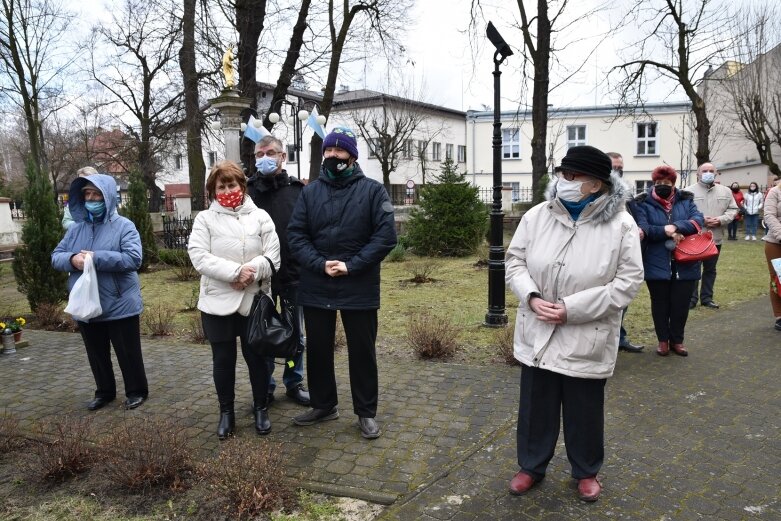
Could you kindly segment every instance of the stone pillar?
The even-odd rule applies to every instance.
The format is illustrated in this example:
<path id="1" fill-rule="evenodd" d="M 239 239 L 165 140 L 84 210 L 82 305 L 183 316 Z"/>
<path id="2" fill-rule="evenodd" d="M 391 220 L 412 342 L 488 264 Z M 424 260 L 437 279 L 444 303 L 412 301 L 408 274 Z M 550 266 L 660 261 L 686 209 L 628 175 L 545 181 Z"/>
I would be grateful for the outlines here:
<path id="1" fill-rule="evenodd" d="M 12 218 L 11 207 L 10 208 L 11 198 L 0 197 L 0 246 L 16 245 L 20 241 L 16 224 Z"/>
<path id="2" fill-rule="evenodd" d="M 241 112 L 251 106 L 251 99 L 240 96 L 239 91 L 232 89 L 224 88 L 219 97 L 210 100 L 210 103 L 220 112 L 220 121 L 225 147 L 225 158 L 241 164 L 240 149 L 240 143 L 242 138 L 241 129 Z"/>
<path id="3" fill-rule="evenodd" d="M 512 188 L 508 187 L 502 187 L 502 210 L 505 214 L 510 212 L 512 209 Z"/>
<path id="4" fill-rule="evenodd" d="M 190 193 L 188 193 L 174 196 L 174 211 L 176 215 L 177 219 L 191 218 L 192 208 Z"/>

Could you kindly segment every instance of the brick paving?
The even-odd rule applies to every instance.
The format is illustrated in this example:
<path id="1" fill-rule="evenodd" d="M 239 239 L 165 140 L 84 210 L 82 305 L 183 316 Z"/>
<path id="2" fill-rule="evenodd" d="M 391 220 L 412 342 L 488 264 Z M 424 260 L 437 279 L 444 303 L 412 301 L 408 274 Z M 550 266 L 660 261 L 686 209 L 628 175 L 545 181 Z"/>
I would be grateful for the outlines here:
<path id="1" fill-rule="evenodd" d="M 687 326 L 688 358 L 656 356 L 649 345 L 641 355 L 620 353 L 616 374 L 607 384 L 606 462 L 601 475 L 605 491 L 595 505 L 579 502 L 561 442 L 545 480 L 525 497 L 509 496 L 507 482 L 516 471 L 515 440 L 519 369 L 499 365 L 491 367 L 409 361 L 379 356 L 380 398 L 378 417 L 384 435 L 371 442 L 360 437 L 350 400 L 345 354 L 337 354 L 337 377 L 340 393 L 340 419 L 309 427 L 294 427 L 289 419 L 303 409 L 287 399 L 280 388 L 271 409 L 272 433 L 263 439 L 254 434 L 248 378 L 242 361 L 237 370 L 237 436 L 259 443 L 281 443 L 290 475 L 311 490 L 360 498 L 388 505 L 381 520 L 583 519 L 728 520 L 781 520 L 781 399 L 779 354 L 781 333 L 774 331 L 765 297 L 732 308 L 707 313 Z M 190 436 L 192 447 L 210 454 L 220 445 L 215 436 L 217 409 L 211 376 L 211 357 L 209 347 L 144 337 L 143 347 L 150 386 L 150 400 L 136 411 L 121 410 L 121 399 L 93 414 L 83 408 L 92 395 L 94 385 L 79 334 L 25 331 L 31 345 L 12 355 L 0 355 L 0 409 L 17 414 L 24 422 L 67 415 L 93 415 L 97 424 L 108 428 L 128 416 L 166 416 L 176 418 Z M 118 393 L 124 392 L 118 373 Z"/>

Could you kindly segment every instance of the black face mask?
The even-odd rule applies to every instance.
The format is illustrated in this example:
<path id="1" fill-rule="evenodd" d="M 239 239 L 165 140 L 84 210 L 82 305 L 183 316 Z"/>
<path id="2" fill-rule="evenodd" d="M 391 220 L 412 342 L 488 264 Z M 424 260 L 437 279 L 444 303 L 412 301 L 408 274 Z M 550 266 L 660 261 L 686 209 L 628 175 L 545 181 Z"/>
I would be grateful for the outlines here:
<path id="1" fill-rule="evenodd" d="M 342 159 L 335 157 L 331 157 L 323 159 L 323 165 L 325 168 L 332 176 L 337 177 L 341 176 L 349 167 L 349 159 Z"/>
<path id="2" fill-rule="evenodd" d="M 654 190 L 657 196 L 663 199 L 668 199 L 672 193 L 673 187 L 669 185 L 664 185 L 660 184 L 654 186 Z"/>
<path id="3" fill-rule="evenodd" d="M 731 190 L 735 193 L 737 193 L 739 191 L 739 187 L 735 186 L 731 187 Z"/>

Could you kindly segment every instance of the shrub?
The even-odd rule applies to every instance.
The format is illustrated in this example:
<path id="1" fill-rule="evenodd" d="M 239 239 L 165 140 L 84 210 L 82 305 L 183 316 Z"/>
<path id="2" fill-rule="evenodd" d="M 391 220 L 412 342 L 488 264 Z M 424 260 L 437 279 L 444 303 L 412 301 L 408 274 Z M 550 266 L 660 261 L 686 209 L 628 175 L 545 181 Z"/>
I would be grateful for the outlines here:
<path id="1" fill-rule="evenodd" d="M 27 470 L 38 479 L 45 480 L 63 481 L 68 478 L 82 473 L 91 468 L 94 462 L 95 451 L 92 442 L 93 431 L 91 417 L 78 418 L 65 416 L 62 420 L 51 423 L 38 423 L 35 428 L 36 435 L 41 440 L 33 446 L 26 464 Z"/>
<path id="2" fill-rule="evenodd" d="M 62 230 L 59 211 L 54 198 L 54 193 L 48 175 L 38 169 L 31 160 L 27 162 L 26 173 L 28 186 L 24 194 L 24 208 L 27 218 L 22 230 L 22 242 L 24 246 L 17 248 L 12 265 L 18 291 L 26 296 L 31 310 L 35 313 L 39 305 L 43 303 L 56 304 L 64 300 L 67 294 L 67 274 L 53 269 L 51 265 L 51 253 L 62 238 Z"/>
<path id="3" fill-rule="evenodd" d="M 190 317 L 190 323 L 189 336 L 191 341 L 198 343 L 205 343 L 207 339 L 204 331 L 202 322 L 200 314 Z"/>
<path id="4" fill-rule="evenodd" d="M 194 286 L 191 291 L 191 294 L 189 298 L 185 303 L 183 311 L 189 312 L 192 311 L 196 311 L 199 298 L 199 286 Z"/>
<path id="5" fill-rule="evenodd" d="M 407 268 L 411 277 L 408 281 L 419 284 L 433 282 L 436 280 L 431 276 L 441 268 L 441 263 L 434 261 L 429 258 L 419 258 L 407 264 Z"/>
<path id="6" fill-rule="evenodd" d="M 154 487 L 167 487 L 173 490 L 181 490 L 184 486 L 184 479 L 193 469 L 186 431 L 173 421 L 142 418 L 128 418 L 101 441 L 101 451 L 106 455 L 101 466 L 101 471 L 110 482 L 132 491 L 144 491 Z"/>
<path id="7" fill-rule="evenodd" d="M 38 328 L 49 331 L 78 331 L 77 323 L 71 319 L 71 317 L 64 312 L 64 307 L 62 304 L 40 303 L 36 311 L 36 320 Z"/>
<path id="8" fill-rule="evenodd" d="M 411 318 L 407 330 L 407 341 L 419 358 L 426 359 L 448 359 L 454 355 L 458 347 L 457 340 L 459 333 L 458 327 L 451 322 L 449 318 L 442 316 L 435 316 L 428 312 L 424 312 Z"/>
<path id="9" fill-rule="evenodd" d="M 19 420 L 17 416 L 8 412 L 4 412 L 0 417 L 0 457 L 24 445 L 25 440 L 19 429 Z"/>
<path id="10" fill-rule="evenodd" d="M 155 303 L 146 307 L 141 316 L 141 320 L 145 330 L 153 336 L 168 336 L 172 335 L 174 330 L 173 321 L 177 312 L 173 307 L 160 303 Z"/>
<path id="11" fill-rule="evenodd" d="M 397 244 L 389 253 L 385 259 L 389 262 L 401 262 L 405 260 L 406 256 L 406 249 L 402 244 Z"/>
<path id="12" fill-rule="evenodd" d="M 413 209 L 407 222 L 408 238 L 411 246 L 417 255 L 461 256 L 473 253 L 482 240 L 488 227 L 488 209 L 480 200 L 477 188 L 470 185 L 466 180 L 466 176 L 458 171 L 458 166 L 450 159 L 446 159 L 441 168 L 441 174 L 436 177 L 436 183 L 429 183 L 422 186 L 419 208 Z"/>
<path id="13" fill-rule="evenodd" d="M 514 356 L 514 328 L 512 324 L 510 324 L 505 327 L 499 328 L 495 331 L 495 341 L 498 347 L 499 354 L 502 361 L 508 365 L 520 365 L 520 363 Z"/>
<path id="14" fill-rule="evenodd" d="M 140 236 L 142 247 L 142 263 L 139 271 L 144 272 L 148 270 L 149 264 L 158 261 L 158 250 L 149 213 L 149 204 L 147 194 L 147 188 L 141 176 L 138 172 L 133 172 L 130 177 L 130 181 L 128 189 L 127 203 L 123 209 L 122 214 L 133 222 Z"/>
<path id="15" fill-rule="evenodd" d="M 265 443 L 259 446 L 242 439 L 233 439 L 229 443 L 221 444 L 221 450 L 215 460 L 205 463 L 202 467 L 203 474 L 214 496 L 225 502 L 228 515 L 237 519 L 251 519 L 263 513 L 281 509 L 289 509 L 294 505 L 295 497 L 292 489 L 285 479 L 285 471 L 283 463 L 284 452 L 278 445 Z"/>
<path id="16" fill-rule="evenodd" d="M 164 249 L 160 251 L 160 261 L 174 269 L 176 279 L 180 281 L 188 281 L 196 279 L 200 276 L 193 266 L 187 250 L 181 249 Z"/>

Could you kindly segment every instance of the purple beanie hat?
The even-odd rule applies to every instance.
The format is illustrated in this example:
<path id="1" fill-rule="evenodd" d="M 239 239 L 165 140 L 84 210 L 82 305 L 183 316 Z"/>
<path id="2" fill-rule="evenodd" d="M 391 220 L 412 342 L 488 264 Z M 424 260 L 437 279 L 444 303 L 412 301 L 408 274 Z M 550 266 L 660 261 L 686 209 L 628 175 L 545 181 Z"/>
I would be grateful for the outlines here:
<path id="1" fill-rule="evenodd" d="M 350 128 L 344 127 L 337 127 L 328 134 L 323 141 L 322 148 L 323 154 L 326 148 L 331 147 L 338 147 L 347 151 L 348 151 L 351 156 L 357 159 L 359 156 L 356 137 L 354 132 Z"/>

